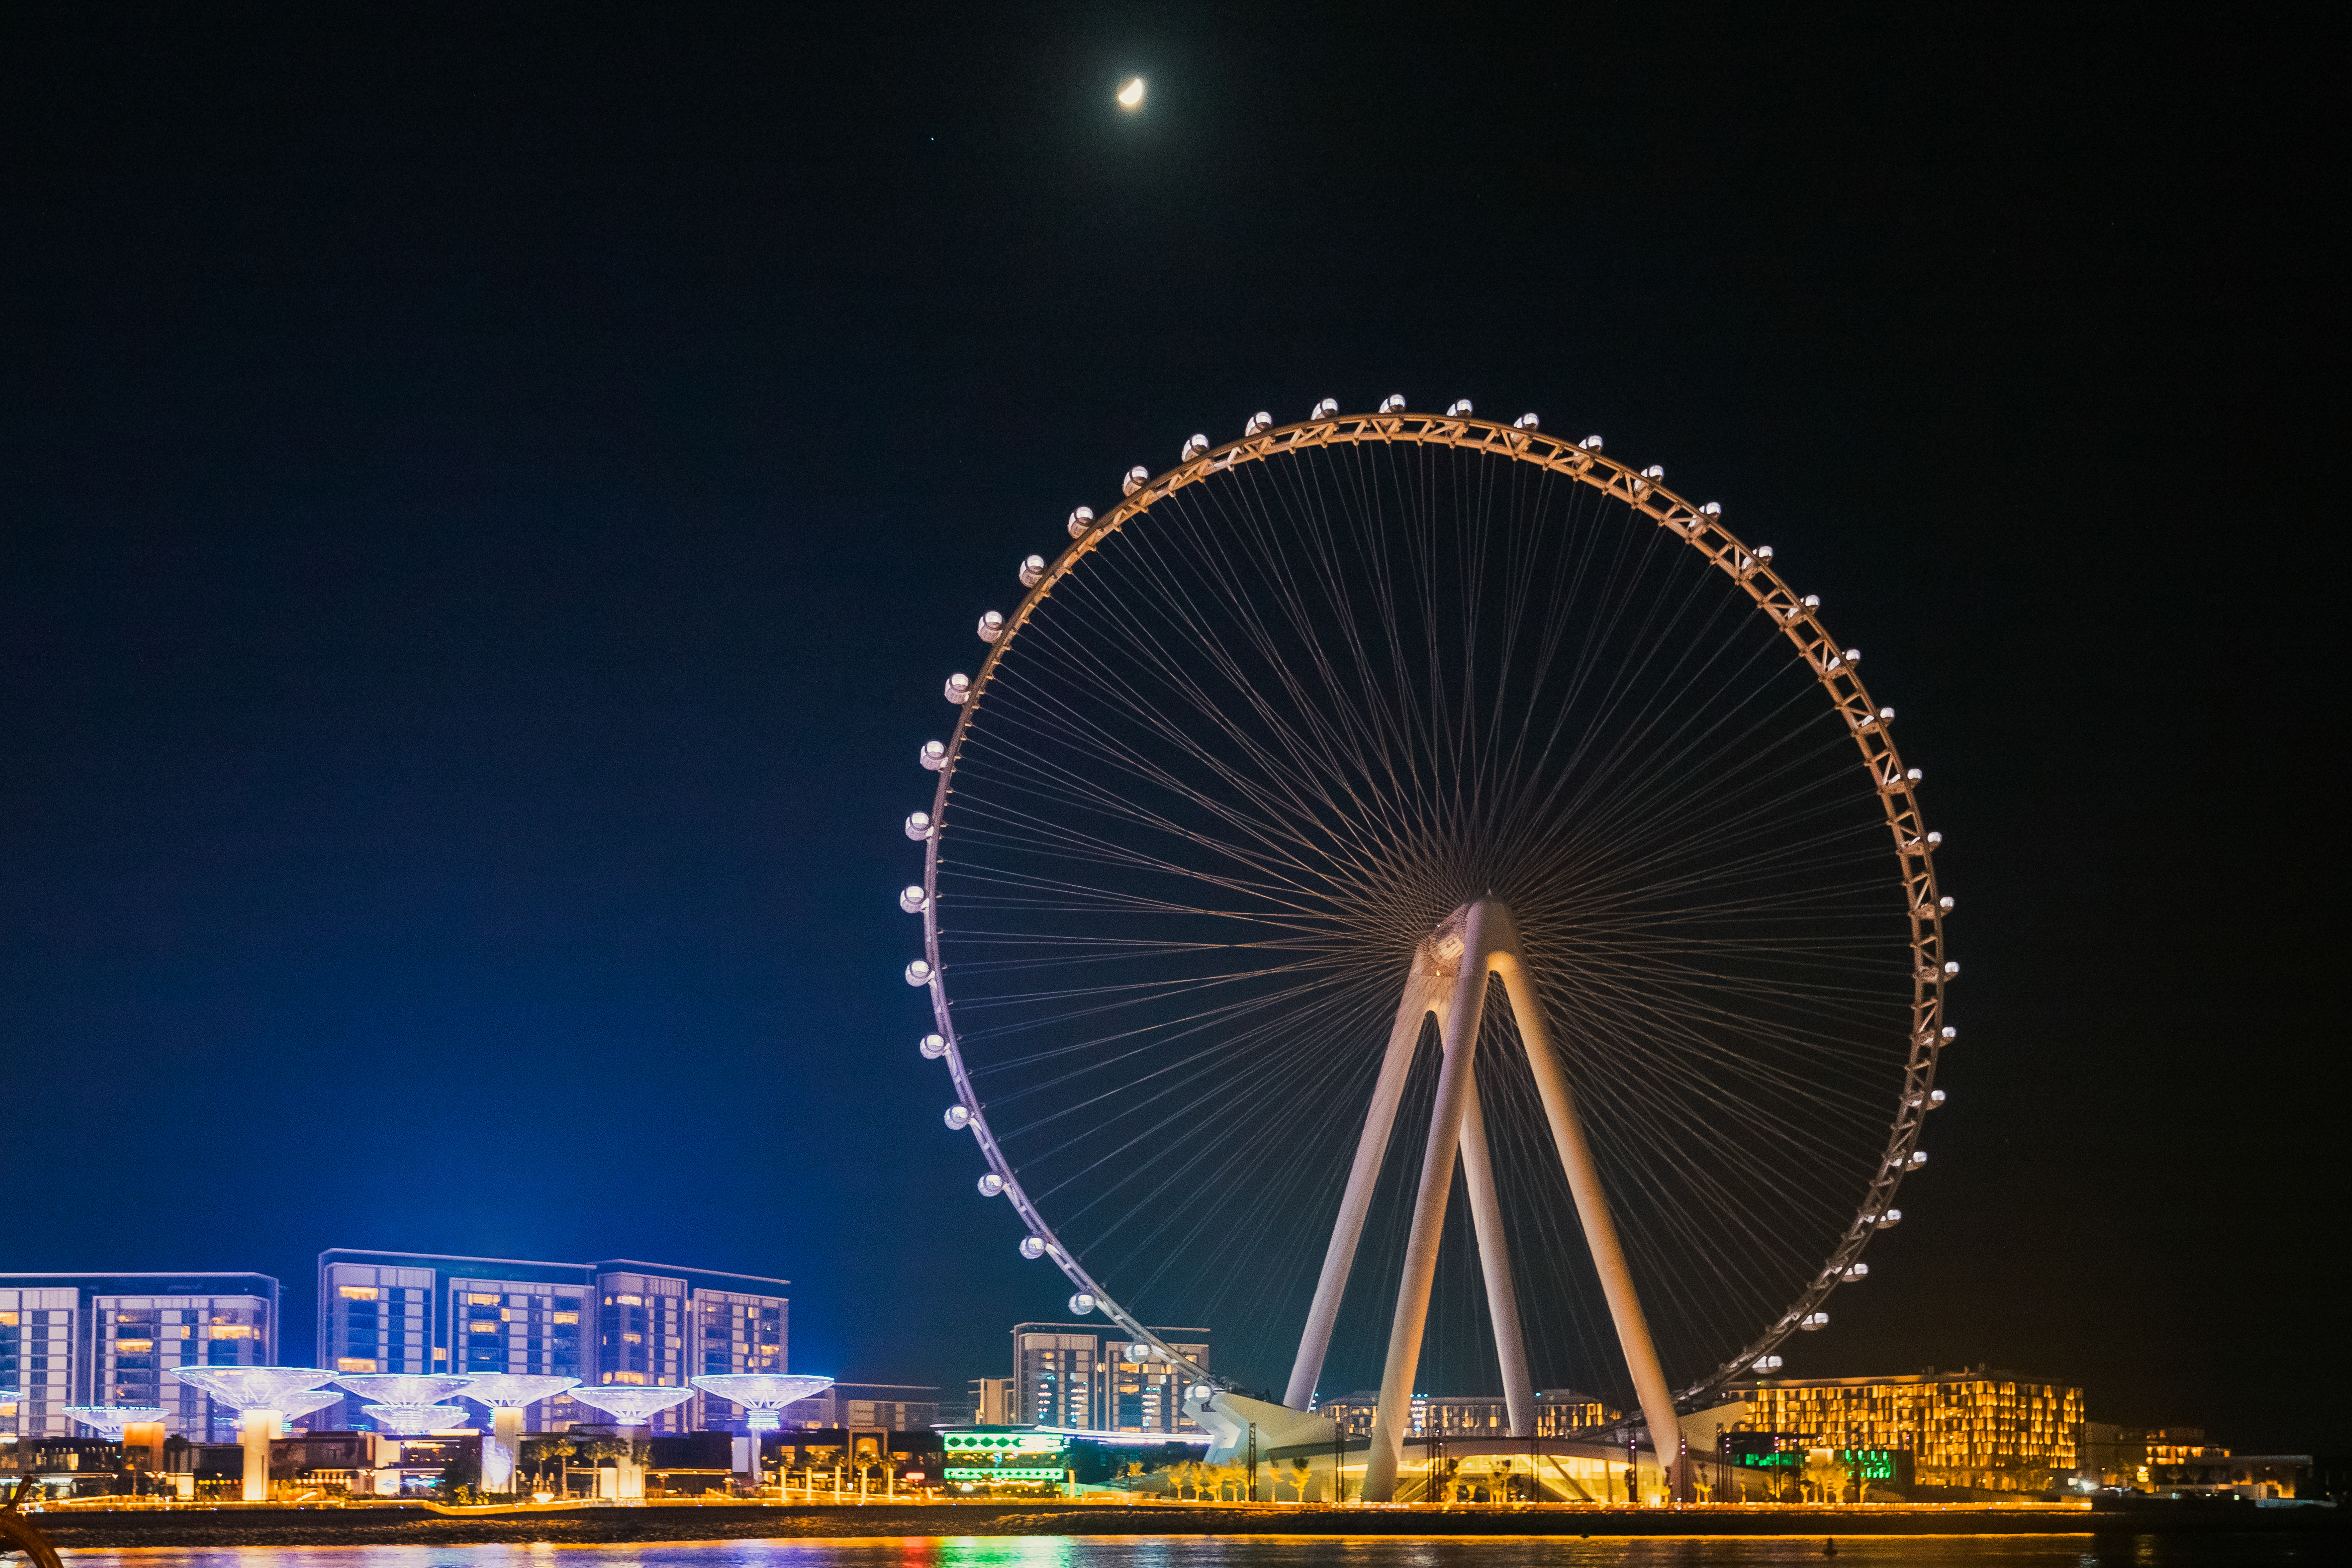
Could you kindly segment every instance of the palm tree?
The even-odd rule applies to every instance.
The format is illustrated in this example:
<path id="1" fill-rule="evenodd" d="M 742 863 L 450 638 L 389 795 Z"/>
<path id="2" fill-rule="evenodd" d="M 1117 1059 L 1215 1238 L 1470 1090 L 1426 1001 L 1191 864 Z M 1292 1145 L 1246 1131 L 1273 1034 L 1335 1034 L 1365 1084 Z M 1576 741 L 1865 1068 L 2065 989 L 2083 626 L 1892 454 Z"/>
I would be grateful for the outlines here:
<path id="1" fill-rule="evenodd" d="M 1847 1475 L 1847 1467 L 1839 1460 L 1834 1450 L 1809 1450 L 1803 1471 L 1806 1484 L 1815 1490 L 1818 1500 L 1824 1502 L 1839 1501 Z"/>

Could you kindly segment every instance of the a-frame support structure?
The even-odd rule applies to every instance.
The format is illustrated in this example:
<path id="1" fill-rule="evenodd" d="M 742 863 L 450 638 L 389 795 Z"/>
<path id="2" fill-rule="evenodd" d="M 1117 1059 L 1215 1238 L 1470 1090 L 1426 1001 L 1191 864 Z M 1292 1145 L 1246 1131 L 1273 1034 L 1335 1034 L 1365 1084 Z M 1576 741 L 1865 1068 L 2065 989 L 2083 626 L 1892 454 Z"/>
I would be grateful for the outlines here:
<path id="1" fill-rule="evenodd" d="M 1684 1496 L 1686 1478 L 1676 1473 L 1680 1431 L 1674 1405 L 1540 1003 L 1527 973 L 1509 911 L 1490 897 L 1463 906 L 1415 951 L 1286 1392 L 1286 1405 L 1305 1410 L 1314 1394 L 1424 1019 L 1436 1016 L 1444 1054 L 1395 1307 L 1363 1491 L 1365 1501 L 1392 1500 L 1456 1159 L 1464 1167 L 1513 1437 L 1534 1436 L 1535 1407 L 1500 1208 L 1475 1082 L 1475 1053 L 1491 975 L 1500 976 L 1633 1382 L 1654 1452 L 1673 1496 Z"/>

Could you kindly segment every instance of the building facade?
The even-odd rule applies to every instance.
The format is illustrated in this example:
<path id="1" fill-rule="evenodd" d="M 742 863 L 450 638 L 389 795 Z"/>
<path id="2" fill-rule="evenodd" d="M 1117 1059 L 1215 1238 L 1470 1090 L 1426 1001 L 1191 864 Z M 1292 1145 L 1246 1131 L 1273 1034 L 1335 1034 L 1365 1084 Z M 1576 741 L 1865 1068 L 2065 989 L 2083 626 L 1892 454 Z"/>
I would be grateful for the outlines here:
<path id="1" fill-rule="evenodd" d="M 1186 1378 L 1179 1364 L 1166 1360 L 1156 1346 L 1133 1343 L 1084 1324 L 1029 1322 L 1013 1328 L 1013 1372 L 1010 1388 L 990 1401 L 987 1390 L 976 1387 L 976 1396 L 985 1405 L 1001 1405 L 1003 1419 L 1018 1424 L 1143 1434 L 1200 1431 L 1181 1412 Z M 1211 1332 L 1202 1328 L 1150 1328 L 1161 1343 L 1205 1371 L 1209 1365 Z"/>
<path id="2" fill-rule="evenodd" d="M 687 1387 L 697 1375 L 787 1370 L 789 1308 L 783 1281 L 620 1260 L 577 1263 L 329 1249 L 319 1260 L 319 1364 L 340 1373 L 392 1372 L 510 1373 L 575 1377 L 584 1384 Z M 655 1433 L 746 1429 L 746 1414 L 730 1402 L 698 1392 L 655 1419 Z M 603 1413 L 562 1395 L 526 1407 L 526 1431 L 543 1432 L 608 1421 Z M 321 1428 L 329 1417 L 354 1430 L 369 1426 L 353 1397 L 309 1423 Z"/>
<path id="3" fill-rule="evenodd" d="M 1416 1396 L 1412 1399 L 1408 1439 L 1491 1437 L 1509 1435 L 1507 1403 L 1503 1396 Z M 1591 1395 L 1570 1389 L 1538 1390 L 1536 1404 L 1536 1436 L 1563 1438 L 1618 1420 L 1618 1412 Z M 1318 1411 L 1336 1421 L 1344 1436 L 1361 1437 L 1371 1432 L 1379 1401 L 1378 1390 L 1367 1390 L 1321 1402 Z"/>
<path id="4" fill-rule="evenodd" d="M 784 1406 L 781 1416 L 788 1427 L 902 1432 L 927 1431 L 939 1423 L 941 1412 L 939 1388 L 935 1385 L 903 1385 L 855 1383 L 836 1383 L 810 1398 Z"/>
<path id="5" fill-rule="evenodd" d="M 161 1406 L 167 1434 L 200 1442 L 236 1441 L 236 1415 L 171 1375 L 179 1366 L 270 1365 L 278 1362 L 280 1286 L 272 1276 L 248 1273 L 138 1273 L 113 1275 L 0 1274 L 0 1391 L 18 1395 L 15 1404 L 0 1403 L 0 1432 L 22 1437 L 74 1437 L 88 1434 L 62 1412 L 69 1405 Z"/>
<path id="6" fill-rule="evenodd" d="M 1727 1393 L 1750 1405 L 1745 1429 L 1806 1436 L 1822 1446 L 1848 1450 L 1884 1449 L 1909 1451 L 1919 1483 L 2040 1491 L 2077 1469 L 2084 1423 L 2083 1390 L 2056 1382 L 1983 1368 L 1874 1378 L 1823 1379 L 1767 1379 L 1732 1385 Z"/>

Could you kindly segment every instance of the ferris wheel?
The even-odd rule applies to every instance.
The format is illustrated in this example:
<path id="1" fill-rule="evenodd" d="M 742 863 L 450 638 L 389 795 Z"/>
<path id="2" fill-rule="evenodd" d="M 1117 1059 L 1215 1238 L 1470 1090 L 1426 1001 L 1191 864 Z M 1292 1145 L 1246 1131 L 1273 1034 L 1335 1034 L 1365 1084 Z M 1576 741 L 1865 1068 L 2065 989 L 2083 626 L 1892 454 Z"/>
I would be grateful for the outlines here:
<path id="1" fill-rule="evenodd" d="M 1068 1277 L 1073 1313 L 1097 1312 L 1205 1385 L 1279 1386 L 1293 1409 L 1377 1382 L 1389 1433 L 1414 1389 L 1501 1387 L 1514 1432 L 1532 1432 L 1534 1390 L 1573 1385 L 1639 1414 L 1666 1460 L 1676 1420 L 1829 1318 L 1823 1305 L 1898 1210 L 1947 1043 L 1945 916 L 1913 768 L 1819 609 L 1722 517 L 1584 441 L 1389 398 L 1375 413 L 1342 415 L 1329 399 L 1292 425 L 1256 413 L 1234 443 L 1192 436 L 1167 473 L 1129 470 L 1116 507 L 1071 513 L 1066 549 L 1018 562 L 1019 599 L 980 616 L 981 663 L 947 679 L 954 730 L 919 753 L 938 786 L 905 829 L 925 849 L 922 878 L 899 895 L 925 934 L 906 981 L 927 991 L 934 1025 L 920 1045 L 951 1080 L 946 1124 L 976 1138 L 978 1193 L 1010 1203 L 1021 1252 Z M 1152 1324 L 1214 1325 L 1215 1369 L 1188 1364 Z"/>

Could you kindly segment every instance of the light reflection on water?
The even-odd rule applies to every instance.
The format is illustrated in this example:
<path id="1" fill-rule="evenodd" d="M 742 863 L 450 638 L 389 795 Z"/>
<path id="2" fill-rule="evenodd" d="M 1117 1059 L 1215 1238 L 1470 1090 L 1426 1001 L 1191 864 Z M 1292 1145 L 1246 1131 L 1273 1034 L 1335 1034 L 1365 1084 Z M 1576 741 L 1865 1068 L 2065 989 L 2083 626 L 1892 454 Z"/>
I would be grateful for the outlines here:
<path id="1" fill-rule="evenodd" d="M 64 1556 L 76 1568 L 2305 1568 L 2329 1560 L 2337 1543 L 2328 1536 L 2074 1536 L 1839 1538 L 1835 1557 L 1824 1556 L 1821 1538 L 1773 1538 L 1024 1537 L 847 1539 L 628 1545 L 412 1545 L 69 1552 Z"/>

